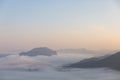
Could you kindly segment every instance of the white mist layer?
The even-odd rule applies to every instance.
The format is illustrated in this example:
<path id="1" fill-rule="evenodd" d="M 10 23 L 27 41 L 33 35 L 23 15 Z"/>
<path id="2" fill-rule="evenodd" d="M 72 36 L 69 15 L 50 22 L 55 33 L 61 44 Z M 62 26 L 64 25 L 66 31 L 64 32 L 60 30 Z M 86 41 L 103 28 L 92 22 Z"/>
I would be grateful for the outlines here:
<path id="1" fill-rule="evenodd" d="M 3 68 L 20 68 L 31 67 L 35 67 L 37 66 L 39 68 L 44 67 L 61 66 L 65 64 L 73 63 L 79 61 L 84 58 L 85 58 L 85 55 L 81 55 L 77 54 L 79 55 L 67 54 L 57 54 L 59 55 L 49 56 L 40 56 L 42 55 L 33 57 L 26 56 L 12 55 L 11 55 L 4 57 L 0 58 L 0 67 Z"/>
<path id="2" fill-rule="evenodd" d="M 82 59 L 94 56 L 96 55 L 86 54 L 61 54 L 60 52 L 60 54 L 52 56 L 42 56 L 30 57 L 26 56 L 12 55 L 8 55 L 10 56 L 0 58 L 0 80 L 119 80 L 120 78 L 120 74 L 119 72 L 107 69 L 61 69 L 61 66 L 72 63 L 80 61 Z"/>

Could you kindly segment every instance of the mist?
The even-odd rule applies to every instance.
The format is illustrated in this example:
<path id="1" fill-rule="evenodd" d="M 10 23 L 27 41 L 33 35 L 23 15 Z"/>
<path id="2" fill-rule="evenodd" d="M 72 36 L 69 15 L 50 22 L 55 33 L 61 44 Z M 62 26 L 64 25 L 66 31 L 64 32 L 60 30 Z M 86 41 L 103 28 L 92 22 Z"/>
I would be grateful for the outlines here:
<path id="1" fill-rule="evenodd" d="M 77 80 L 118 80 L 120 78 L 119 75 L 120 73 L 116 71 L 104 68 L 96 69 L 81 69 L 75 68 L 71 69 L 69 68 L 65 69 L 61 67 L 64 65 L 65 65 L 77 62 L 83 59 L 88 58 L 95 56 L 99 56 L 98 55 L 89 53 L 87 54 L 79 53 L 58 53 L 57 55 L 49 56 L 45 56 L 41 55 L 33 57 L 27 56 L 21 56 L 17 54 L 9 55 L 5 57 L 1 57 L 0 60 L 0 80 L 74 80 L 72 79 Z M 91 73 L 92 71 L 92 75 Z"/>

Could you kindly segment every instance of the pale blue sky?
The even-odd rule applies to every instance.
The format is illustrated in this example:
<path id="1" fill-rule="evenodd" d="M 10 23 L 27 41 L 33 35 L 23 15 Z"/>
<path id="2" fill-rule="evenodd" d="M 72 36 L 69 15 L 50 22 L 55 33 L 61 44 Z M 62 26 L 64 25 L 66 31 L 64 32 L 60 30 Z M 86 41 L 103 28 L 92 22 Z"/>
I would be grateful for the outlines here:
<path id="1" fill-rule="evenodd" d="M 0 9 L 0 40 L 0 51 L 17 51 L 35 47 L 42 46 L 47 46 L 54 49 L 65 48 L 81 48 L 83 47 L 93 49 L 101 49 L 105 48 L 112 49 L 119 48 L 120 46 L 119 37 L 120 32 L 118 32 L 120 28 L 119 21 L 120 21 L 119 6 L 118 2 L 114 0 L 1 0 Z"/>

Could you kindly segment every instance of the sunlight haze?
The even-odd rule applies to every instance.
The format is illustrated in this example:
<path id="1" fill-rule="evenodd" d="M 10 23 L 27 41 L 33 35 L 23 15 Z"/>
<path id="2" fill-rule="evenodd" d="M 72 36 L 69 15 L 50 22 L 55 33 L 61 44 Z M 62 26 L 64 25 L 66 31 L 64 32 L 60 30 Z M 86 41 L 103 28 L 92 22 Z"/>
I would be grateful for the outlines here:
<path id="1" fill-rule="evenodd" d="M 0 50 L 1 52 L 14 51 L 19 51 L 36 47 L 46 46 L 52 48 L 52 49 L 71 48 L 78 48 L 99 49 L 119 49 L 120 45 L 120 22 L 119 24 L 120 18 L 120 8 L 119 4 L 117 0 L 1 0 L 0 9 Z"/>

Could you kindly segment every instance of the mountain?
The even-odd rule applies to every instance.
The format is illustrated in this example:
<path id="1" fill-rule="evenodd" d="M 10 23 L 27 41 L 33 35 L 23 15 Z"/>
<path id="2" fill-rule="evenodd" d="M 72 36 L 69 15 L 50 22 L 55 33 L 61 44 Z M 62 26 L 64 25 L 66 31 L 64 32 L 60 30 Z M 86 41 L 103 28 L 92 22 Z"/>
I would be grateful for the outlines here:
<path id="1" fill-rule="evenodd" d="M 108 54 L 112 54 L 119 51 L 120 50 L 109 50 L 105 49 L 99 50 L 92 50 L 84 48 L 81 48 L 77 49 L 61 49 L 56 51 L 59 53 L 68 53 L 81 54 L 88 54 L 99 55 L 97 56 Z"/>
<path id="2" fill-rule="evenodd" d="M 101 68 L 106 67 L 118 70 L 120 70 L 120 52 L 117 52 L 117 53 L 107 56 L 100 57 L 96 58 L 92 58 L 86 59 L 76 63 L 74 63 L 68 66 L 68 67 L 77 68 Z"/>
<path id="3" fill-rule="evenodd" d="M 31 56 L 35 56 L 39 55 L 50 56 L 58 54 L 57 53 L 57 52 L 46 47 L 41 47 L 39 48 L 35 48 L 29 51 L 20 53 L 20 55 Z"/>
<path id="4" fill-rule="evenodd" d="M 94 53 L 94 51 L 92 50 L 84 49 L 86 48 L 83 48 L 79 49 L 63 49 L 57 50 L 57 52 L 62 53 Z"/>

